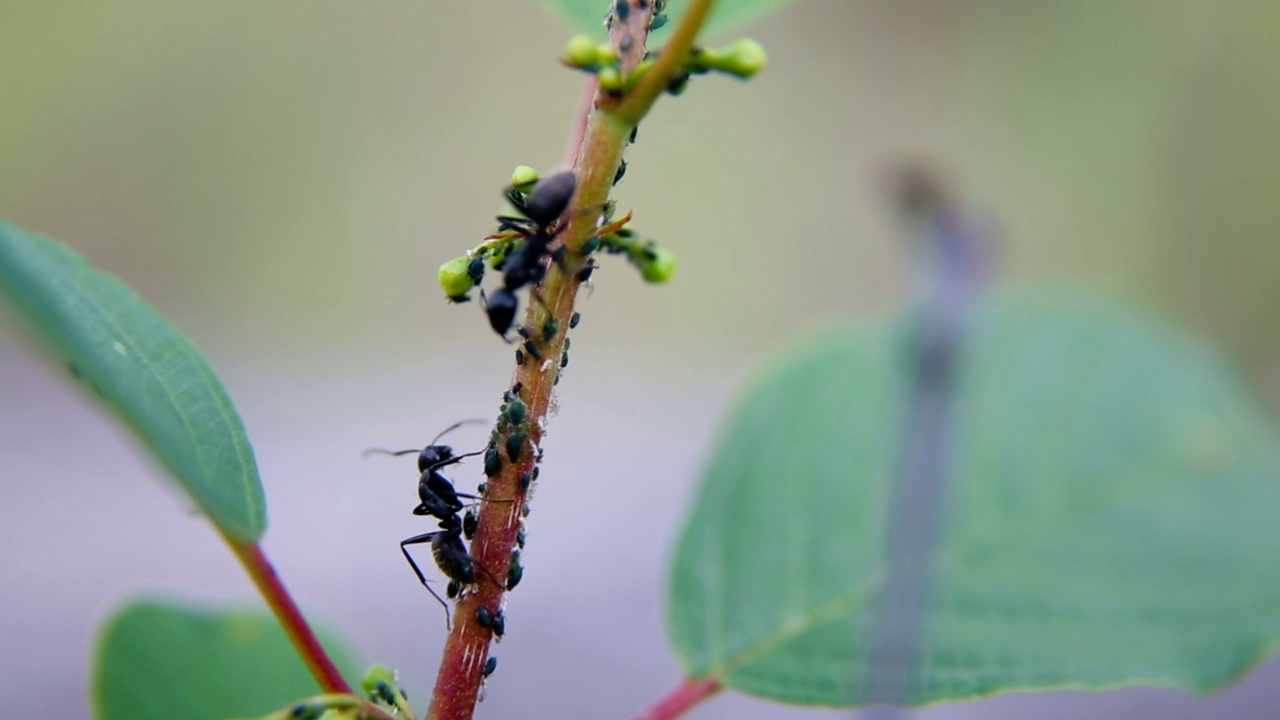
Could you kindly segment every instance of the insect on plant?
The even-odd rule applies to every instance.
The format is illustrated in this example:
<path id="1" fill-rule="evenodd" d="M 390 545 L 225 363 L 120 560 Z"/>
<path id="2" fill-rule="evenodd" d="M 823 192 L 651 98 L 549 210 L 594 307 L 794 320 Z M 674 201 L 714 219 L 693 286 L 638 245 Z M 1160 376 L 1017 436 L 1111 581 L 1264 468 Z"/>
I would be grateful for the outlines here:
<path id="1" fill-rule="evenodd" d="M 410 537 L 400 542 L 402 552 L 421 583 L 445 609 L 447 627 L 451 627 L 448 604 L 430 585 L 407 547 L 412 545 L 430 543 L 433 557 L 438 567 L 451 580 L 448 595 L 451 599 L 460 594 L 460 589 L 476 583 L 475 567 L 479 567 L 498 586 L 504 586 L 470 554 L 462 536 L 469 523 L 461 513 L 468 507 L 462 500 L 506 502 L 510 500 L 490 499 L 475 495 L 457 492 L 452 482 L 440 472 L 440 468 L 459 463 L 462 459 L 486 453 L 486 449 L 455 456 L 451 446 L 437 444 L 442 436 L 464 425 L 484 421 L 473 419 L 456 422 L 438 434 L 429 445 L 420 450 L 415 449 L 392 451 L 376 448 L 365 451 L 365 455 L 375 453 L 396 456 L 418 453 L 418 465 L 420 476 L 418 488 L 419 503 L 412 513 L 416 515 L 433 517 L 439 520 L 439 530 Z"/>

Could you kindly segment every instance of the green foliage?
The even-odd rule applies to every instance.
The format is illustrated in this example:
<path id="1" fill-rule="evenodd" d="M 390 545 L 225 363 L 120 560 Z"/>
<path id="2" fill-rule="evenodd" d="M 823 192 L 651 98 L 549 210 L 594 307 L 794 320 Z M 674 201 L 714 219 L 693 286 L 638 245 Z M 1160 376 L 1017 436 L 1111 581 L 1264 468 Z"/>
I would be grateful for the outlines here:
<path id="1" fill-rule="evenodd" d="M 129 605 L 109 621 L 99 645 L 91 691 L 98 720 L 224 720 L 228 718 L 260 716 L 301 697 L 316 694 L 316 684 L 275 619 L 265 614 L 195 610 L 150 600 Z M 328 638 L 324 644 L 344 673 L 350 674 L 349 655 Z"/>
<path id="2" fill-rule="evenodd" d="M 788 4 L 790 0 L 734 0 L 717 3 L 701 34 L 708 35 L 744 25 Z M 608 0 L 542 0 L 543 4 L 554 14 L 568 22 L 574 29 L 589 33 L 594 37 L 603 38 L 605 33 L 603 19 L 611 4 Z M 668 0 L 665 12 L 672 20 L 666 27 L 653 33 L 655 39 L 659 42 L 674 28 L 688 3 L 688 0 Z"/>
<path id="3" fill-rule="evenodd" d="M 1276 646 L 1280 636 L 1280 569 L 1273 552 L 1280 543 L 1280 463 L 1276 435 L 1220 361 L 1198 345 L 1137 316 L 1064 298 L 996 296 L 976 308 L 956 378 L 952 454 L 926 606 L 916 619 L 920 631 L 905 700 L 913 705 L 1014 690 L 1159 685 L 1206 691 L 1229 683 Z M 901 320 L 876 327 L 830 333 L 779 361 L 754 387 L 732 417 L 679 543 L 669 588 L 668 628 L 684 668 L 694 677 L 711 675 L 744 692 L 795 703 L 849 706 L 868 701 L 870 646 L 885 616 L 878 607 L 889 571 L 886 550 L 892 488 L 905 444 L 904 422 L 912 386 L 906 363 L 910 322 Z"/>
<path id="4" fill-rule="evenodd" d="M 265 500 L 253 452 L 233 403 L 210 366 L 191 342 L 117 278 L 92 268 L 84 258 L 60 242 L 21 230 L 0 220 L 0 295 L 7 295 L 37 335 L 52 347 L 65 368 L 125 420 L 215 524 L 231 535 L 251 542 L 261 537 L 266 527 Z"/>

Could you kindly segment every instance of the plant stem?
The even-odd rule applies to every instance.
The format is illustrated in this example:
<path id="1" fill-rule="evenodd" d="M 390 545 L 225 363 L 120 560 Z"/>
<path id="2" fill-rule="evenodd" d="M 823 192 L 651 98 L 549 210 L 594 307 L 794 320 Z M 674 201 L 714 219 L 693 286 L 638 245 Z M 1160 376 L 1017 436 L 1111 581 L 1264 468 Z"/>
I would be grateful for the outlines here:
<path id="1" fill-rule="evenodd" d="M 282 626 L 297 651 L 323 691 L 329 693 L 354 694 L 352 688 L 344 679 L 308 624 L 259 545 L 234 538 L 224 533 L 223 537 L 247 571 L 255 585 Z"/>
<path id="2" fill-rule="evenodd" d="M 697 704 L 719 691 L 722 687 L 718 679 L 712 677 L 698 680 L 688 679 L 656 702 L 635 714 L 631 720 L 670 720 L 681 716 Z"/>
<path id="3" fill-rule="evenodd" d="M 522 489 L 521 476 L 535 470 L 577 294 L 582 283 L 578 274 L 592 262 L 579 252 L 595 229 L 632 130 L 671 79 L 662 80 L 660 72 L 678 73 L 713 0 L 694 0 L 675 35 L 688 41 L 664 52 L 665 72 L 656 63 L 647 75 L 653 82 L 639 85 L 622 98 L 599 90 L 582 108 L 583 116 L 576 120 L 570 135 L 568 155 L 574 158 L 577 189 L 558 238 L 566 249 L 565 268 L 551 262 L 545 280 L 534 290 L 543 302 L 528 302 L 525 320 L 542 360 L 525 351 L 523 363 L 517 364 L 511 386 L 519 382 L 529 418 L 529 443 L 516 462 L 504 451 L 502 469 L 487 481 L 486 497 L 512 500 L 508 503 L 483 503 L 470 552 L 482 568 L 475 591 L 462 595 L 456 604 L 453 630 L 446 643 L 428 715 L 432 720 L 469 720 L 474 712 L 493 633 L 477 621 L 477 610 L 483 607 L 492 615 L 501 608 L 505 589 L 492 580 L 508 577 L 527 492 Z M 632 6 L 626 23 L 614 19 L 610 29 L 610 41 L 621 60 L 621 72 L 628 73 L 643 59 L 653 2 L 642 7 Z M 557 331 L 545 342 L 541 330 L 553 318 Z M 619 110 L 624 104 L 630 109 L 625 116 Z"/>

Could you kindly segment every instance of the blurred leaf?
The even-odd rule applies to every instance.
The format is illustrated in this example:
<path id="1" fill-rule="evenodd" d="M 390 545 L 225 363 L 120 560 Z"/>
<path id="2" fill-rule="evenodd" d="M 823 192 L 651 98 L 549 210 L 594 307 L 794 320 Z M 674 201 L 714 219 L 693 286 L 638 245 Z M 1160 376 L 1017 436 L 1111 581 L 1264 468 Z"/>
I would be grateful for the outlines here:
<path id="1" fill-rule="evenodd" d="M 206 360 L 189 340 L 119 280 L 90 266 L 84 258 L 60 242 L 23 231 L 0 220 L 0 295 L 7 295 L 35 332 L 52 346 L 71 375 L 79 379 L 131 426 L 215 524 L 230 535 L 248 541 L 258 540 L 266 529 L 265 500 L 253 452 L 232 401 Z"/>
<path id="2" fill-rule="evenodd" d="M 99 720 L 222 720 L 263 715 L 294 700 L 317 694 L 317 685 L 276 621 L 266 613 L 218 612 L 191 609 L 153 600 L 130 604 L 109 621 L 98 648 L 92 684 L 92 701 Z M 323 645 L 348 677 L 353 666 L 345 649 L 326 637 Z"/>
<path id="3" fill-rule="evenodd" d="M 1207 691 L 1231 681 L 1275 647 L 1280 637 L 1280 567 L 1273 554 L 1280 541 L 1280 458 L 1275 433 L 1221 362 L 1205 349 L 1145 319 L 1076 299 L 1004 295 L 981 302 L 971 318 L 954 386 L 953 445 L 944 509 L 904 701 L 915 704 L 1016 690 L 1063 688 L 1102 689 L 1138 683 Z M 904 441 L 903 430 L 910 385 L 906 356 L 909 322 L 828 334 L 775 363 L 733 415 L 680 540 L 670 583 L 667 625 L 678 655 L 691 677 L 714 676 L 742 691 L 787 702 L 842 706 L 865 704 L 872 677 L 868 651 L 884 617 L 878 608 L 886 582 L 889 503 Z"/>
<path id="4" fill-rule="evenodd" d="M 714 8 L 700 35 L 704 36 L 742 26 L 788 4 L 792 0 L 721 0 Z M 610 0 L 542 0 L 543 4 L 554 14 L 565 20 L 575 29 L 601 38 L 605 36 L 604 18 L 612 5 Z M 670 20 L 665 27 L 653 34 L 653 39 L 663 42 L 668 34 L 676 27 L 689 0 L 669 0 L 665 11 Z M 652 40 L 649 45 L 654 46 Z"/>

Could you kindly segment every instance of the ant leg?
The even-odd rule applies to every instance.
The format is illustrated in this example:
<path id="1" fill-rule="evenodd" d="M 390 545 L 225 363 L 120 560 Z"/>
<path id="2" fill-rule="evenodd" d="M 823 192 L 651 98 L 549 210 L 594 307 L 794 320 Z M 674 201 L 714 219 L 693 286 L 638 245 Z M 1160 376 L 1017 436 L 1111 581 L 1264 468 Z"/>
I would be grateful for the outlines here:
<path id="1" fill-rule="evenodd" d="M 440 532 L 434 531 L 406 539 L 400 542 L 402 552 L 421 583 L 442 606 L 446 614 L 446 629 L 451 631 L 451 623 L 450 608 L 447 602 L 440 597 L 429 585 L 424 575 L 417 564 L 407 550 L 407 545 L 423 544 L 431 542 Z"/>
<path id="2" fill-rule="evenodd" d="M 457 497 L 482 501 L 506 503 L 514 502 L 510 499 L 499 499 L 487 498 L 469 494 L 461 493 L 456 493 Z"/>
<path id="3" fill-rule="evenodd" d="M 479 568 L 494 584 L 504 591 L 507 589 L 505 584 L 498 581 L 496 577 L 476 558 L 468 555 L 467 556 L 473 567 Z"/>

